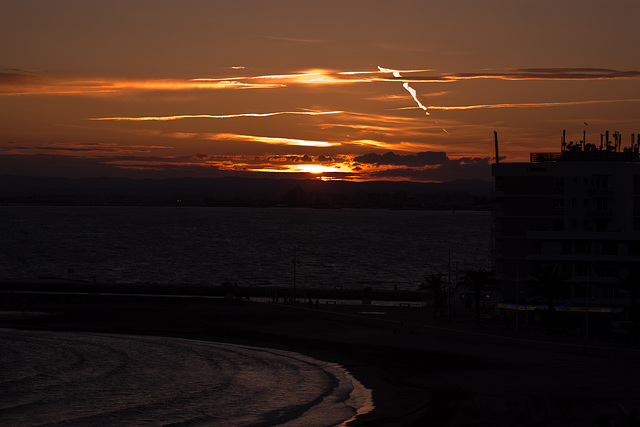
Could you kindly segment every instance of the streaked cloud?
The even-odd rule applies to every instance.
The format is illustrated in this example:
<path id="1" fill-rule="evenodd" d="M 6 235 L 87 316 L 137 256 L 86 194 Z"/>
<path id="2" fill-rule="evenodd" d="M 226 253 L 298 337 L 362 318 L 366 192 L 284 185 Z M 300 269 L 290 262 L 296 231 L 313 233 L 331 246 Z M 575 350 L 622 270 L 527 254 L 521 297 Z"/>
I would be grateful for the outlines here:
<path id="1" fill-rule="evenodd" d="M 514 69 L 501 72 L 445 73 L 430 76 L 418 75 L 430 71 L 422 69 L 397 70 L 388 68 L 379 68 L 378 70 L 364 71 L 333 70 L 317 69 L 287 74 L 257 75 L 253 76 L 179 79 L 125 79 L 103 78 L 78 78 L 71 76 L 56 76 L 19 70 L 0 72 L 0 95 L 28 95 L 101 94 L 116 93 L 129 90 L 166 91 L 217 90 L 283 88 L 293 84 L 320 85 L 386 82 L 401 82 L 420 108 L 424 110 L 425 106 L 421 104 L 411 83 L 451 83 L 456 81 L 478 79 L 515 80 L 590 80 L 613 79 L 640 79 L 640 71 L 591 68 L 542 68 Z"/>
<path id="2" fill-rule="evenodd" d="M 221 133 L 217 134 L 209 134 L 205 136 L 206 139 L 215 140 L 240 141 L 258 142 L 262 143 L 278 145 L 287 145 L 309 147 L 329 147 L 342 145 L 341 143 L 337 142 L 317 141 L 300 139 L 276 137 L 260 136 L 226 133 Z"/>
<path id="3" fill-rule="evenodd" d="M 640 70 L 619 70 L 600 68 L 524 68 L 522 69 L 512 69 L 505 72 L 469 73 L 462 73 L 444 74 L 443 77 L 447 79 L 457 80 L 472 79 L 490 79 L 513 80 L 583 80 L 606 79 L 634 79 L 640 77 Z"/>
<path id="4" fill-rule="evenodd" d="M 174 148 L 167 146 L 112 143 L 96 142 L 49 142 L 47 143 L 10 143 L 6 145 L 0 144 L 0 151 L 4 154 L 56 154 L 79 155 L 84 157 L 93 156 L 99 156 L 119 154 L 130 154 L 147 153 L 153 150 Z"/>
<path id="5" fill-rule="evenodd" d="M 592 100 L 578 101 L 544 102 L 534 103 L 512 103 L 490 104 L 465 105 L 463 106 L 429 106 L 429 109 L 434 110 L 442 110 L 446 111 L 453 110 L 493 109 L 498 108 L 532 108 L 553 107 L 574 106 L 579 105 L 602 104 L 628 102 L 640 102 L 640 98 L 631 98 L 629 99 Z"/>
<path id="6" fill-rule="evenodd" d="M 0 73 L 0 95 L 71 95 L 116 93 L 129 90 L 166 91 L 216 90 L 225 89 L 260 89 L 281 87 L 282 85 L 274 83 L 247 83 L 235 80 L 224 79 L 215 81 L 205 81 L 194 79 L 181 80 L 173 79 L 78 79 L 71 77 L 56 77 L 45 75 L 9 73 Z"/>
<path id="7" fill-rule="evenodd" d="M 343 111 L 284 111 L 282 112 L 258 113 L 244 113 L 220 115 L 210 115 L 206 114 L 190 115 L 155 116 L 137 117 L 111 117 L 91 118 L 88 120 L 101 121 L 167 121 L 198 118 L 221 119 L 248 117 L 268 117 L 282 115 L 304 115 L 317 116 L 343 113 Z"/>

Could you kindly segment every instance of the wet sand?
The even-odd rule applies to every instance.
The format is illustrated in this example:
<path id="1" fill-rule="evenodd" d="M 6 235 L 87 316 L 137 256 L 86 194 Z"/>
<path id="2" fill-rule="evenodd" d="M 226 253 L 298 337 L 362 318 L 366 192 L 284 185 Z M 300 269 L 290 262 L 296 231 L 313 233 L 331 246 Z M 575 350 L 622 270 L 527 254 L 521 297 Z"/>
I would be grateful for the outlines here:
<path id="1" fill-rule="evenodd" d="M 0 316 L 0 327 L 144 334 L 181 337 L 284 349 L 343 365 L 364 385 L 373 390 L 375 410 L 356 419 L 350 426 L 530 426 L 537 425 L 556 426 L 627 425 L 631 411 L 640 407 L 640 348 L 508 329 L 501 325 L 474 326 L 471 319 L 460 316 L 450 321 L 435 321 L 429 309 L 411 307 L 322 305 L 314 309 L 303 303 L 289 305 L 233 300 L 196 298 L 110 297 L 103 295 L 48 296 L 35 294 L 20 302 L 26 313 Z M 4 308 L 16 307 L 16 294 L 11 302 L 5 299 Z M 29 312 L 49 312 L 53 315 L 28 315 Z"/>

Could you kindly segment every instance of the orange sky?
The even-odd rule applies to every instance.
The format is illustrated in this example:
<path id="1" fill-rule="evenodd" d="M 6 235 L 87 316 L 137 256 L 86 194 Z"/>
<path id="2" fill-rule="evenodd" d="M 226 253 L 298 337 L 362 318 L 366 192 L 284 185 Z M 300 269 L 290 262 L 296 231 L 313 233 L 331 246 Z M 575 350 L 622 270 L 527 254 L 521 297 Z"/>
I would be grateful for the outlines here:
<path id="1" fill-rule="evenodd" d="M 500 154 L 508 161 L 526 161 L 530 151 L 558 151 L 561 132 L 566 128 L 569 139 L 578 141 L 586 129 L 588 142 L 599 142 L 600 133 L 617 131 L 623 134 L 623 144 L 640 131 L 640 64 L 637 27 L 640 5 L 638 1 L 473 1 L 288 1 L 111 1 L 26 1 L 2 3 L 0 16 L 0 167 L 4 174 L 80 177 L 95 176 L 161 177 L 246 175 L 251 176 L 281 176 L 311 172 L 318 178 L 419 180 L 490 179 L 489 164 L 493 162 L 493 130 L 500 134 Z"/>

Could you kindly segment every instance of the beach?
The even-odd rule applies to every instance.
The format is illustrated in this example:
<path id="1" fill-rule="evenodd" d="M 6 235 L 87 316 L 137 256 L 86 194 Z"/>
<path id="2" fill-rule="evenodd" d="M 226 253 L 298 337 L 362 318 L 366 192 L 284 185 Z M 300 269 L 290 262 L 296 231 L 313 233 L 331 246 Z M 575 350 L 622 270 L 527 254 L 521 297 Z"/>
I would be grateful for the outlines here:
<path id="1" fill-rule="evenodd" d="M 516 331 L 498 323 L 475 326 L 472 319 L 461 314 L 450 320 L 434 319 L 430 308 L 393 306 L 323 304 L 316 307 L 305 302 L 294 304 L 266 303 L 237 299 L 190 297 L 118 296 L 91 294 L 57 295 L 35 293 L 21 299 L 21 311 L 4 310 L 0 327 L 178 337 L 294 351 L 324 361 L 340 364 L 373 393 L 374 410 L 355 419 L 348 426 L 410 426 L 427 425 L 452 426 L 613 425 L 627 425 L 634 409 L 640 408 L 640 352 L 637 347 L 558 336 L 551 336 L 535 331 Z M 3 295 L 4 308 L 16 307 L 18 294 Z"/>

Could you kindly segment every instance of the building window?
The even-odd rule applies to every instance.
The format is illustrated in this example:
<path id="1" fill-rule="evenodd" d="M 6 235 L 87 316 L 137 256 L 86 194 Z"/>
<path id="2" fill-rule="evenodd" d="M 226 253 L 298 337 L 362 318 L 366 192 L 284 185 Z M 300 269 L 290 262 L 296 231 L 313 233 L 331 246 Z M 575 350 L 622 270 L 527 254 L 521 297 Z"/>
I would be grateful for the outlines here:
<path id="1" fill-rule="evenodd" d="M 576 244 L 576 253 L 579 254 L 587 254 L 591 253 L 591 241 L 577 241 Z"/>
<path id="2" fill-rule="evenodd" d="M 601 175 L 597 176 L 596 177 L 596 188 L 601 189 L 606 189 L 608 186 L 608 176 L 604 176 Z"/>
<path id="3" fill-rule="evenodd" d="M 608 229 L 607 224 L 607 220 L 605 219 L 597 219 L 596 222 L 596 231 L 601 232 L 607 231 Z"/>
<path id="4" fill-rule="evenodd" d="M 585 262 L 575 263 L 575 274 L 578 276 L 588 276 L 590 272 L 590 264 Z"/>
<path id="5" fill-rule="evenodd" d="M 556 231 L 564 231 L 564 221 L 562 220 L 554 220 L 553 225 L 553 230 Z"/>
<path id="6" fill-rule="evenodd" d="M 603 255 L 617 255 L 618 253 L 618 246 L 617 242 L 608 241 L 604 241 L 602 245 L 602 251 Z"/>

